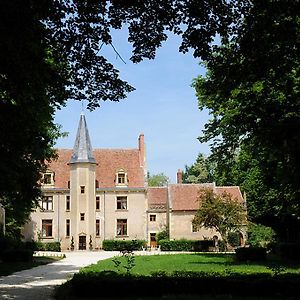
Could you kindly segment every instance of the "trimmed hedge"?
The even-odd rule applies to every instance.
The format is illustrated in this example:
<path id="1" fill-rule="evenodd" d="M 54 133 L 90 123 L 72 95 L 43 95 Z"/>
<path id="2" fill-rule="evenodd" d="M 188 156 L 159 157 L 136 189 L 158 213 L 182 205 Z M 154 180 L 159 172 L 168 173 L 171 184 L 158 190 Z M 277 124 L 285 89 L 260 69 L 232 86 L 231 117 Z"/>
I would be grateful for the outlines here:
<path id="1" fill-rule="evenodd" d="M 281 257 L 285 259 L 295 260 L 299 261 L 300 259 L 300 243 L 282 243 L 280 244 L 279 245 L 279 252 Z"/>
<path id="2" fill-rule="evenodd" d="M 258 247 L 240 247 L 235 250 L 236 255 L 236 259 L 239 261 L 261 261 L 266 260 L 266 248 Z"/>
<path id="3" fill-rule="evenodd" d="M 145 240 L 103 240 L 102 246 L 103 250 L 110 251 L 122 251 L 126 250 L 129 251 L 138 250 L 142 250 L 143 247 L 146 247 L 147 243 Z"/>
<path id="4" fill-rule="evenodd" d="M 1 253 L 1 257 L 3 262 L 31 262 L 33 259 L 33 251 L 28 249 L 8 249 L 10 250 L 6 250 Z"/>
<path id="5" fill-rule="evenodd" d="M 190 251 L 201 252 L 205 252 L 209 251 L 209 248 L 214 246 L 214 241 L 212 240 L 191 240 L 182 239 L 178 240 L 160 240 L 159 243 L 160 246 L 162 251 Z"/>
<path id="6" fill-rule="evenodd" d="M 38 242 L 33 241 L 31 242 L 26 242 L 25 245 L 26 249 L 30 249 L 36 251 L 49 251 L 60 252 L 61 250 L 61 243 L 59 242 L 42 242 L 38 241 Z"/>
<path id="7" fill-rule="evenodd" d="M 144 276 L 122 275 L 112 271 L 104 271 L 100 273 L 77 273 L 70 282 L 71 288 L 71 294 L 77 297 L 98 297 L 101 290 L 101 296 L 106 297 L 122 298 L 125 297 L 148 296 L 150 290 L 153 297 L 159 297 L 163 295 L 167 295 L 194 294 L 198 295 L 205 294 L 211 294 L 220 295 L 224 294 L 245 296 L 245 290 L 248 296 L 265 296 L 272 297 L 273 295 L 290 296 L 299 296 L 299 286 L 300 282 L 299 275 L 294 275 L 273 277 L 271 274 L 257 275 L 238 275 L 227 277 L 195 272 L 177 272 L 171 275 L 149 276 Z"/>

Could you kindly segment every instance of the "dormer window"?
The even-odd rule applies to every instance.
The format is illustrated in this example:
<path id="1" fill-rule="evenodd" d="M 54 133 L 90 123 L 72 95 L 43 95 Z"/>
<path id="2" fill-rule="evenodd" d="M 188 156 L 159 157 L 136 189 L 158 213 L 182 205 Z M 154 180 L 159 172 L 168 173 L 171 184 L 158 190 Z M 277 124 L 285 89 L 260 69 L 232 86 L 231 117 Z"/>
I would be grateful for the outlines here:
<path id="1" fill-rule="evenodd" d="M 53 185 L 54 183 L 54 173 L 52 172 L 46 172 L 45 174 L 44 172 L 42 179 L 42 183 L 45 185 Z"/>
<path id="2" fill-rule="evenodd" d="M 116 185 L 122 186 L 126 186 L 128 184 L 127 173 L 126 174 L 125 170 L 121 169 L 117 171 L 116 176 Z"/>

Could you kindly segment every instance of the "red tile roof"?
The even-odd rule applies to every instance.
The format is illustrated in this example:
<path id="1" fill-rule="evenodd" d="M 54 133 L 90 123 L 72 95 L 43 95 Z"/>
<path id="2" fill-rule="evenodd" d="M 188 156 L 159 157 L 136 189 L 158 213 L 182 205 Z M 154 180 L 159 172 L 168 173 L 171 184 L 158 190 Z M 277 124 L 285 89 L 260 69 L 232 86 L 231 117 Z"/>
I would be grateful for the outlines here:
<path id="1" fill-rule="evenodd" d="M 149 187 L 147 192 L 148 198 L 148 204 L 150 205 L 154 205 L 167 204 L 168 198 L 168 188 L 166 187 Z"/>
<path id="2" fill-rule="evenodd" d="M 99 187 L 115 187 L 115 177 L 116 173 L 120 168 L 127 172 L 128 183 L 128 187 L 144 187 L 144 171 L 142 166 L 141 168 L 139 149 L 94 149 L 93 154 L 97 162 L 96 171 L 96 178 L 99 182 Z M 55 188 L 67 188 L 70 175 L 68 163 L 70 160 L 72 153 L 72 149 L 58 149 L 58 160 L 51 162 L 51 163 L 48 169 L 55 173 Z"/>
<path id="3" fill-rule="evenodd" d="M 221 194 L 228 193 L 230 196 L 231 194 L 232 199 L 236 199 L 239 201 L 237 202 L 243 203 L 245 202 L 241 193 L 239 186 L 218 186 L 220 187 L 215 187 L 216 193 L 219 195 L 223 195 Z"/>
<path id="4" fill-rule="evenodd" d="M 244 203 L 244 200 L 238 186 L 227 186 L 215 187 L 213 183 L 205 183 L 203 184 L 177 184 L 169 185 L 171 203 L 171 207 L 173 211 L 180 211 L 197 210 L 199 207 L 198 196 L 200 188 L 212 188 L 219 196 L 225 192 L 231 195 L 233 199 L 237 199 L 240 203 Z"/>
<path id="5" fill-rule="evenodd" d="M 115 177 L 116 173 L 119 169 L 123 169 L 127 173 L 128 183 L 128 187 L 144 187 L 144 172 L 143 167 L 141 167 L 139 151 L 138 149 L 95 149 L 93 153 L 97 163 L 96 174 L 96 178 L 99 182 L 99 187 L 111 187 L 115 186 Z"/>
<path id="6" fill-rule="evenodd" d="M 197 210 L 199 206 L 198 199 L 197 201 L 199 191 L 200 189 L 205 187 L 209 188 L 213 188 L 213 184 L 211 183 L 206 183 L 204 184 L 173 184 L 169 185 L 170 198 L 171 202 L 170 206 L 171 206 L 172 210 L 178 211 L 191 210 Z"/>

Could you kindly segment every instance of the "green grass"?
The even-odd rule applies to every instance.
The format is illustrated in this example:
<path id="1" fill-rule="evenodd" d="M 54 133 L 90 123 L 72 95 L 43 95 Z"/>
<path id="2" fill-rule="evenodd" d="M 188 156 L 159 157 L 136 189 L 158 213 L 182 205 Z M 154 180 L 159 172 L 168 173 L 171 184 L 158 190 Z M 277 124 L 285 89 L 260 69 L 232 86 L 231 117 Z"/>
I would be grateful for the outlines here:
<path id="1" fill-rule="evenodd" d="M 29 269 L 30 269 L 37 266 L 46 264 L 51 263 L 58 260 L 62 258 L 63 257 L 34 257 L 33 261 L 31 262 L 0 262 L 0 276 L 6 276 L 18 271 Z"/>
<path id="2" fill-rule="evenodd" d="M 166 255 L 144 256 L 135 256 L 135 265 L 131 272 L 132 274 L 143 275 L 150 275 L 153 273 L 162 271 L 167 273 L 171 273 L 175 271 L 187 271 L 211 273 L 223 275 L 230 275 L 231 273 L 246 274 L 272 274 L 273 270 L 281 266 L 283 273 L 293 273 L 300 274 L 300 264 L 293 264 L 279 261 L 274 258 L 269 259 L 265 262 L 255 263 L 240 263 L 235 261 L 234 255 L 228 254 L 180 254 L 176 255 Z M 80 270 L 81 273 L 89 273 L 100 272 L 106 270 L 117 271 L 117 270 L 111 258 L 86 267 Z M 125 272 L 124 266 L 126 262 L 124 258 L 120 257 L 121 264 L 120 271 Z"/>
<path id="3" fill-rule="evenodd" d="M 300 263 L 281 261 L 275 257 L 269 257 L 267 261 L 263 262 L 241 263 L 235 261 L 233 254 L 220 254 L 212 253 L 206 254 L 203 253 L 199 254 L 187 254 L 144 256 L 135 256 L 135 265 L 131 271 L 132 275 L 153 276 L 158 272 L 163 272 L 171 275 L 174 272 L 203 272 L 207 275 L 213 277 L 217 274 L 221 276 L 236 278 L 235 274 L 247 275 L 256 274 L 266 275 L 264 274 L 274 275 L 274 269 L 279 270 L 283 273 L 288 274 L 300 274 Z M 268 295 L 260 296 L 247 296 L 247 290 L 244 296 L 234 295 L 223 295 L 213 292 L 213 295 L 202 294 L 196 295 L 183 294 L 179 295 L 169 294 L 169 291 L 165 291 L 161 297 L 155 296 L 150 297 L 140 296 L 138 290 L 140 286 L 136 286 L 137 293 L 131 297 L 127 297 L 121 298 L 125 300 L 194 300 L 198 299 L 205 300 L 279 300 L 283 299 L 288 300 L 294 300 L 299 299 L 298 297 L 274 295 L 270 296 Z M 71 280 L 58 288 L 56 294 L 57 299 L 70 300 L 83 300 L 88 299 L 115 300 L 120 299 L 112 297 L 106 298 L 99 293 L 99 296 L 90 298 L 82 298 L 76 292 L 72 292 L 74 287 Z M 83 278 L 89 277 L 93 279 L 93 275 L 105 271 L 117 271 L 112 259 L 107 259 L 81 269 L 79 273 L 83 273 Z M 124 257 L 120 257 L 121 263 L 119 267 L 121 273 L 126 273 L 125 267 L 126 261 Z M 105 289 L 100 283 L 99 289 Z M 96 285 L 96 291 L 98 291 L 98 285 Z M 84 290 L 85 282 L 82 287 Z"/>

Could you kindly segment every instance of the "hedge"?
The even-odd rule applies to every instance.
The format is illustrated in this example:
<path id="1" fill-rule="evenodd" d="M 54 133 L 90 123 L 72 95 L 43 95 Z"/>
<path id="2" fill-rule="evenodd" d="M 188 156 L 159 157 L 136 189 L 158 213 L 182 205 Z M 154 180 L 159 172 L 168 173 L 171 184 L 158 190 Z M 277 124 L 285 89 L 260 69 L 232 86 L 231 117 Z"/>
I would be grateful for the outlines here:
<path id="1" fill-rule="evenodd" d="M 33 260 L 33 251 L 28 249 L 10 249 L 8 250 L 4 250 L 1 254 L 1 258 L 3 262 L 29 262 Z"/>
<path id="2" fill-rule="evenodd" d="M 59 242 L 47 242 L 33 241 L 31 242 L 26 242 L 25 244 L 25 248 L 28 249 L 36 251 L 49 251 L 60 252 L 61 250 L 61 243 Z"/>
<path id="3" fill-rule="evenodd" d="M 279 252 L 281 257 L 285 259 L 295 260 L 299 261 L 300 259 L 300 243 L 282 243 L 280 244 L 279 245 Z"/>
<path id="4" fill-rule="evenodd" d="M 146 247 L 147 243 L 145 240 L 110 240 L 106 239 L 108 240 L 103 240 L 102 246 L 103 250 L 110 251 L 120 251 L 127 250 L 131 251 L 136 250 L 142 250 L 143 247 Z"/>
<path id="5" fill-rule="evenodd" d="M 159 243 L 160 246 L 162 251 L 188 251 L 205 252 L 209 251 L 209 248 L 214 246 L 214 241 L 212 240 L 191 240 L 181 239 L 179 240 L 160 240 Z"/>
<path id="6" fill-rule="evenodd" d="M 239 261 L 262 261 L 266 259 L 266 248 L 258 247 L 241 247 L 236 249 L 235 248 L 236 258 Z"/>
<path id="7" fill-rule="evenodd" d="M 70 282 L 72 295 L 79 297 L 98 297 L 100 290 L 103 297 L 113 297 L 118 299 L 124 297 L 148 296 L 150 290 L 153 297 L 158 297 L 171 294 L 177 295 L 184 294 L 214 294 L 218 295 L 227 294 L 244 296 L 245 292 L 249 296 L 266 296 L 271 297 L 275 295 L 288 296 L 299 296 L 299 290 L 300 280 L 298 275 L 294 275 L 273 277 L 271 274 L 258 275 L 239 275 L 227 277 L 221 276 L 214 276 L 205 273 L 189 272 L 179 272 L 170 275 L 152 276 L 144 276 L 122 275 L 112 271 L 104 271 L 100 273 L 76 273 Z"/>

